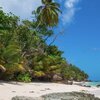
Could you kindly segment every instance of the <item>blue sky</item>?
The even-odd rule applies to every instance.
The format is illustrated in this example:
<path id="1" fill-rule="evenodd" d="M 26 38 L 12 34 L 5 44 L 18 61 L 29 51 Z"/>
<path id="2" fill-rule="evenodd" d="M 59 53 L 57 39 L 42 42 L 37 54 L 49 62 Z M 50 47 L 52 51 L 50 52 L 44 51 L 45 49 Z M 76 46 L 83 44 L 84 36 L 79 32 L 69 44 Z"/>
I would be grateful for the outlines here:
<path id="1" fill-rule="evenodd" d="M 61 4 L 62 14 L 61 16 L 60 14 L 60 23 L 56 29 L 55 33 L 57 34 L 60 31 L 64 30 L 64 33 L 58 37 L 55 43 L 59 48 L 60 50 L 64 51 L 63 57 L 64 56 L 67 60 L 68 62 L 74 64 L 79 67 L 83 70 L 89 74 L 91 80 L 100 80 L 100 40 L 100 0 L 59 0 L 60 4 Z M 10 12 L 10 11 L 19 16 L 23 19 L 28 18 L 29 20 L 32 16 L 31 15 L 32 10 L 36 9 L 40 4 L 41 6 L 41 0 L 0 0 L 0 6 L 3 7 L 4 11 L 6 12 Z"/>

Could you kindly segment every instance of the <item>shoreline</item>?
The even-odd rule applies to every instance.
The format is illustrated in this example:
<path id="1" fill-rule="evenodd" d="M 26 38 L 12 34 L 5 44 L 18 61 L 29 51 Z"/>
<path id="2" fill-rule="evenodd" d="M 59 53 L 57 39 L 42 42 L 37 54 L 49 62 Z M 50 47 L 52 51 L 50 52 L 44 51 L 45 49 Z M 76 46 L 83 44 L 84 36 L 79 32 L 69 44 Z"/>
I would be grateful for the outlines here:
<path id="1" fill-rule="evenodd" d="M 47 82 L 49 83 L 35 82 L 30 83 L 14 82 L 0 82 L 0 100 L 11 100 L 12 97 L 19 96 L 35 97 L 40 97 L 40 96 L 52 93 L 56 93 L 71 92 L 81 92 L 86 93 L 93 94 L 96 96 L 94 97 L 99 97 L 100 99 L 100 88 L 94 87 L 85 87 L 77 85 L 70 85 L 58 83 L 53 83 Z"/>

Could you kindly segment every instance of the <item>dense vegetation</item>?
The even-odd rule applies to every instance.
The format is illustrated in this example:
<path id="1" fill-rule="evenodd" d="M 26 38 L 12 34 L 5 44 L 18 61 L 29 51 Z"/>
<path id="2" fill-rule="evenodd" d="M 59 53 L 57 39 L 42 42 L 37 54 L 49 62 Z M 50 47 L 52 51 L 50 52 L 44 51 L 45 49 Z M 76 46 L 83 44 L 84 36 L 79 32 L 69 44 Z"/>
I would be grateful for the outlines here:
<path id="1" fill-rule="evenodd" d="M 20 18 L 10 13 L 11 14 L 8 14 L 4 13 L 2 9 L 0 11 L 0 68 L 1 70 L 0 75 L 0 79 L 5 80 L 12 80 L 28 82 L 36 80 L 40 80 L 51 81 L 53 80 L 54 75 L 58 75 L 60 77 L 64 80 L 66 79 L 69 80 L 75 80 L 79 81 L 84 80 L 88 78 L 88 75 L 82 71 L 78 68 L 73 65 L 67 63 L 66 59 L 62 57 L 63 52 L 59 50 L 57 46 L 53 45 L 53 41 L 49 44 L 47 44 L 47 41 L 54 33 L 51 27 L 53 27 L 57 25 L 59 20 L 60 6 L 59 4 L 54 2 L 51 0 L 42 0 L 43 6 L 38 7 L 36 11 L 32 12 L 34 17 L 33 21 L 25 20 L 20 21 Z"/>

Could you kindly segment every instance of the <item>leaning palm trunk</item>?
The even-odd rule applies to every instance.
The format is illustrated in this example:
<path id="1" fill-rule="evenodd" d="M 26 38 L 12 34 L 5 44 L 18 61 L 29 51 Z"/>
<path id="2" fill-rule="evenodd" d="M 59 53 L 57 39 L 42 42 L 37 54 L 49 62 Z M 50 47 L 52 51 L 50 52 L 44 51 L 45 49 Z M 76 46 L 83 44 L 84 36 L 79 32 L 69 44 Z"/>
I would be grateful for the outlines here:
<path id="1" fill-rule="evenodd" d="M 4 71 L 5 73 L 6 69 L 4 66 L 0 65 L 0 69 L 3 73 Z"/>

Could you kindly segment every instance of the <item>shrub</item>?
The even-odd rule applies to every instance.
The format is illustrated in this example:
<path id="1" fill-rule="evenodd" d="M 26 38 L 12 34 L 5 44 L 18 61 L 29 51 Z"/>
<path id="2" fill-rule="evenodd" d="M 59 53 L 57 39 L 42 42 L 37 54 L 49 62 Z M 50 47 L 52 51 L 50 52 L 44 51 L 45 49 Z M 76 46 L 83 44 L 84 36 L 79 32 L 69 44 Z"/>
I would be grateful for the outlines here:
<path id="1" fill-rule="evenodd" d="M 31 82 L 31 77 L 29 73 L 22 73 L 17 76 L 17 81 L 24 82 Z"/>

